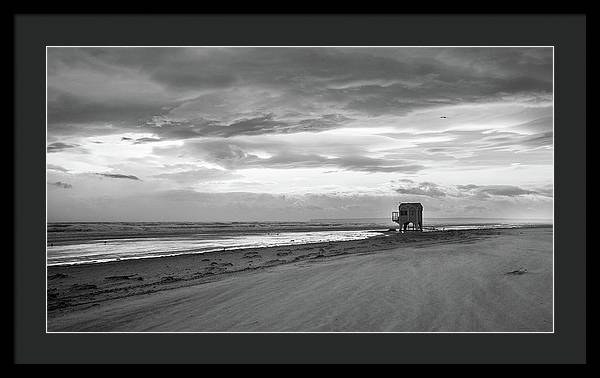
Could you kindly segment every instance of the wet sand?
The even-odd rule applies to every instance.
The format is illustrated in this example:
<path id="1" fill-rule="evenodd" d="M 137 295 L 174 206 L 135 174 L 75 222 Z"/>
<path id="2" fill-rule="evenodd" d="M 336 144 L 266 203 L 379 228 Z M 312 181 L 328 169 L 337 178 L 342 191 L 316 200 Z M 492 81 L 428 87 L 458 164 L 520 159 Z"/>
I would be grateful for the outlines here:
<path id="1" fill-rule="evenodd" d="M 514 229 L 469 230 L 402 234 L 392 233 L 364 240 L 262 248 L 72 266 L 48 267 L 48 331 L 69 331 L 236 332 L 240 331 L 329 332 L 376 332 L 399 331 L 414 332 L 495 331 L 552 331 L 552 227 L 534 227 Z"/>

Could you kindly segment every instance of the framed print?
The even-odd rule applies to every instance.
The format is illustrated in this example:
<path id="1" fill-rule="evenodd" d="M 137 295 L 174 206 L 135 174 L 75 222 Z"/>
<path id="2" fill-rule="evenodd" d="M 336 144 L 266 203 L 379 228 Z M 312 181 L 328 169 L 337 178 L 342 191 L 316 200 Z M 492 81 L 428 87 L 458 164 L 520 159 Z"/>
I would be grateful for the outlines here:
<path id="1" fill-rule="evenodd" d="M 17 355 L 21 361 L 226 362 L 539 362 L 557 358 L 570 362 L 585 361 L 585 297 L 568 295 L 585 287 L 585 188 L 585 170 L 568 167 L 585 167 L 585 16 L 352 16 L 216 16 L 87 16 L 17 16 L 16 58 L 35 67 L 16 65 L 16 105 L 30 105 L 27 110 L 17 107 L 16 226 L 17 314 Z M 34 354 L 32 350 L 59 342 L 69 353 Z M 100 353 L 74 352 L 76 339 L 95 344 Z M 147 353 L 147 349 L 172 339 L 173 350 Z M 439 355 L 454 340 L 464 347 Z M 202 357 L 190 351 L 190 343 L 203 345 Z M 117 353 L 138 343 L 144 344 L 137 352 Z M 478 347 L 501 340 L 514 346 Z M 400 31 L 409 29 L 422 38 L 412 39 Z M 28 86 L 35 86 L 41 96 L 31 98 Z M 337 350 L 328 356 L 317 353 L 325 348 Z M 38 237 L 18 238 L 37 230 Z M 559 81 L 568 70 L 569 83 Z M 290 346 L 286 355 L 277 345 Z M 462 32 L 477 27 L 475 35 Z M 27 338 L 39 340 L 35 348 Z"/>

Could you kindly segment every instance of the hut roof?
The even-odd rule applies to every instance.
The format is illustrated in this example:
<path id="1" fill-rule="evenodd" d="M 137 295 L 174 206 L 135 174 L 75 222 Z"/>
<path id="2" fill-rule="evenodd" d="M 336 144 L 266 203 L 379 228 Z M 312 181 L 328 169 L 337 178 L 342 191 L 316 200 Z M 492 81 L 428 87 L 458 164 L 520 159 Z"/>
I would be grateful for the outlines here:
<path id="1" fill-rule="evenodd" d="M 423 207 L 421 203 L 412 202 L 408 203 L 410 202 L 402 202 L 401 201 L 400 206 L 405 205 L 416 205 L 420 207 Z"/>

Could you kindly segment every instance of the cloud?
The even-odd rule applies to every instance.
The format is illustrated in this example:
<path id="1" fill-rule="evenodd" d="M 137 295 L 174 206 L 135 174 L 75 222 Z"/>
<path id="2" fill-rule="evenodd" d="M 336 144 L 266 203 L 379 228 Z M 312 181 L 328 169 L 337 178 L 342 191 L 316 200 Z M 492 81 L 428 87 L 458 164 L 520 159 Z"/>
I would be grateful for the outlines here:
<path id="1" fill-rule="evenodd" d="M 161 141 L 161 139 L 160 138 L 144 137 L 143 138 L 139 138 L 134 141 L 134 144 L 138 144 L 156 142 Z"/>
<path id="2" fill-rule="evenodd" d="M 229 86 L 235 83 L 235 76 L 230 72 L 223 71 L 219 72 L 219 67 L 213 67 L 213 71 L 208 71 L 200 69 L 195 64 L 191 61 L 182 65 L 178 63 L 176 71 L 167 66 L 161 66 L 152 74 L 151 78 L 158 82 L 166 85 L 174 89 L 216 88 Z"/>
<path id="3" fill-rule="evenodd" d="M 493 148 L 495 149 L 508 147 L 515 149 L 534 149 L 540 147 L 549 146 L 553 146 L 553 132 L 551 131 L 539 133 L 528 134 L 522 135 L 523 131 L 517 132 L 496 132 L 498 131 L 489 133 L 481 139 L 482 141 L 487 144 L 484 148 Z"/>
<path id="4" fill-rule="evenodd" d="M 171 180 L 178 183 L 187 184 L 191 183 L 221 180 L 229 180 L 241 177 L 242 176 L 234 174 L 229 171 L 216 169 L 204 168 L 198 168 L 200 169 L 189 170 L 155 175 L 152 177 Z"/>
<path id="5" fill-rule="evenodd" d="M 206 140 L 187 143 L 182 147 L 174 149 L 156 149 L 154 153 L 163 154 L 174 153 L 181 154 L 207 162 L 216 164 L 226 169 L 270 168 L 279 169 L 308 168 L 336 168 L 349 171 L 372 172 L 397 172 L 412 173 L 417 172 L 425 168 L 423 165 L 399 159 L 389 159 L 369 157 L 358 154 L 352 148 L 333 157 L 306 151 L 306 146 L 296 146 L 279 143 L 275 144 L 267 142 L 263 143 L 250 143 L 239 141 Z M 249 150 L 262 150 L 266 151 L 271 157 L 262 157 Z"/>
<path id="6" fill-rule="evenodd" d="M 107 94 L 106 98 L 99 99 L 91 97 L 84 91 L 79 95 L 63 92 L 50 86 L 48 98 L 48 129 L 52 132 L 61 135 L 79 134 L 89 132 L 89 135 L 96 135 L 100 132 L 107 134 L 120 130 L 133 130 L 151 116 L 163 114 L 178 103 L 172 102 L 163 103 L 156 99 L 146 100 L 133 96 L 124 99 L 112 98 Z M 82 129 L 80 124 L 96 124 L 93 130 Z"/>
<path id="7" fill-rule="evenodd" d="M 553 132 L 549 132 L 539 133 L 523 138 L 516 143 L 523 145 L 533 147 L 552 146 L 554 140 L 553 136 Z"/>
<path id="8" fill-rule="evenodd" d="M 228 137 L 236 135 L 253 135 L 269 133 L 284 133 L 292 128 L 292 125 L 286 122 L 275 120 L 273 114 L 268 114 L 263 116 L 247 119 L 242 119 L 224 127 L 213 127 L 211 131 L 207 130 L 213 135 Z"/>
<path id="9" fill-rule="evenodd" d="M 417 185 L 400 187 L 395 189 L 396 192 L 402 194 L 423 196 L 434 197 L 445 197 L 446 193 L 441 189 L 439 185 L 429 182 L 422 182 Z"/>
<path id="10" fill-rule="evenodd" d="M 56 143 L 52 143 L 47 146 L 47 152 L 49 153 L 58 152 L 65 151 L 63 150 L 74 148 L 79 146 L 76 144 L 70 144 L 59 142 L 54 142 Z"/>
<path id="11" fill-rule="evenodd" d="M 397 209 L 397 203 L 401 198 L 398 194 L 376 195 L 365 195 L 340 193 L 272 194 L 240 191 L 221 193 L 178 189 L 174 190 L 161 190 L 140 195 L 124 195 L 108 198 L 103 194 L 77 201 L 65 196 L 61 197 L 58 191 L 49 192 L 49 220 L 73 220 L 152 221 L 165 219 L 187 221 L 279 221 L 336 218 L 388 218 L 391 211 Z M 438 198 L 423 196 L 419 200 L 424 206 L 425 223 L 429 224 L 431 217 L 460 217 L 466 206 L 479 206 L 488 208 L 480 212 L 473 208 L 468 213 L 479 216 L 484 216 L 521 218 L 552 217 L 552 201 L 537 201 L 533 210 L 528 209 L 532 204 L 527 199 L 517 197 L 512 201 L 498 200 L 482 203 L 475 199 L 446 197 Z"/>
<path id="12" fill-rule="evenodd" d="M 520 96 L 526 99 L 552 94 L 552 49 L 528 48 L 466 49 L 444 48 L 231 48 L 148 48 L 126 49 L 104 48 L 52 48 L 48 55 L 49 76 L 48 117 L 50 131 L 71 133 L 84 132 L 75 128 L 77 124 L 92 123 L 107 132 L 116 128 L 131 130 L 148 125 L 157 115 L 173 119 L 160 133 L 170 134 L 169 129 L 189 131 L 187 135 L 256 135 L 260 133 L 287 133 L 305 130 L 321 130 L 344 125 L 349 112 L 361 117 L 386 114 L 405 115 L 418 110 L 466 103 L 482 103 Z M 299 114 L 297 120 L 285 119 L 285 114 Z M 210 128 L 200 124 L 202 119 L 213 123 Z M 249 117 L 249 112 L 259 113 Z M 529 127 L 538 128 L 533 122 Z"/>
<path id="13" fill-rule="evenodd" d="M 548 197 L 553 197 L 554 193 L 553 183 L 539 188 L 536 188 L 536 190 L 540 195 Z"/>
<path id="14" fill-rule="evenodd" d="M 49 181 L 72 183 L 76 191 L 51 190 L 53 209 L 61 213 L 74 206 L 72 195 L 76 192 L 81 210 L 96 202 L 100 214 L 125 214 L 126 209 L 160 219 L 178 217 L 176 209 L 191 219 L 203 208 L 218 219 L 224 212 L 242 208 L 259 213 L 265 208 L 264 218 L 286 219 L 291 216 L 328 217 L 329 211 L 342 217 L 386 213 L 391 198 L 416 196 L 432 212 L 451 215 L 458 209 L 484 215 L 512 214 L 516 210 L 535 213 L 538 205 L 546 213 L 552 196 L 553 132 L 553 59 L 552 48 L 230 48 L 49 48 L 47 54 L 47 124 Z M 222 194 L 185 194 L 196 199 L 193 206 L 171 207 L 171 199 L 158 196 L 157 192 L 192 189 Z M 261 192 L 289 194 L 310 193 L 314 195 L 287 201 Z M 386 199 L 336 196 L 340 193 L 386 195 Z M 235 191 L 257 192 L 253 195 L 230 196 Z M 505 185 L 493 185 L 499 177 Z M 156 198 L 156 206 L 144 207 Z M 324 199 L 317 196 L 336 193 Z"/>
<path id="15" fill-rule="evenodd" d="M 428 196 L 426 197 L 439 198 L 449 196 L 461 198 L 466 194 L 468 198 L 473 197 L 484 200 L 494 197 L 516 197 L 528 195 L 536 195 L 540 196 L 551 197 L 546 189 L 534 190 L 525 189 L 517 186 L 509 185 L 477 185 L 473 184 L 463 185 L 456 185 L 454 190 L 450 187 L 444 188 L 436 183 L 428 182 L 422 182 L 417 185 L 403 185 L 394 189 L 397 193 L 411 195 Z M 484 210 L 471 207 L 468 209 L 465 207 L 466 210 Z"/>
<path id="16" fill-rule="evenodd" d="M 64 183 L 59 181 L 57 182 L 47 183 L 50 185 L 65 189 L 72 189 L 72 185 L 67 183 Z"/>
<path id="17" fill-rule="evenodd" d="M 513 197 L 532 194 L 539 195 L 541 194 L 536 191 L 532 190 L 524 189 L 517 186 L 507 185 L 492 185 L 482 186 L 470 184 L 468 185 L 458 185 L 457 188 L 464 191 L 470 191 L 477 195 L 488 196 L 488 195 L 495 196 Z"/>
<path id="18" fill-rule="evenodd" d="M 409 164 L 405 162 L 361 156 L 328 157 L 316 154 L 307 154 L 289 153 L 283 152 L 268 158 L 262 158 L 240 152 L 245 155 L 239 156 L 240 151 L 233 150 L 235 155 L 233 161 L 238 168 L 245 167 L 243 168 L 257 167 L 286 169 L 295 168 L 310 168 L 333 167 L 352 171 L 375 172 L 415 172 L 425 168 L 417 164 Z"/>
<path id="19" fill-rule="evenodd" d="M 464 210 L 468 212 L 481 212 L 487 210 L 487 208 L 483 206 L 473 205 L 469 205 L 464 207 Z"/>
<path id="20" fill-rule="evenodd" d="M 550 133 L 551 135 L 552 130 L 553 120 L 552 116 L 545 116 L 521 123 L 515 126 L 515 130 L 516 129 L 524 131 L 531 133 Z"/>
<path id="21" fill-rule="evenodd" d="M 288 134 L 304 132 L 319 132 L 337 128 L 347 124 L 352 119 L 340 114 L 325 114 L 319 117 L 309 118 L 278 118 L 272 113 L 237 119 L 230 123 L 219 122 L 214 120 L 200 119 L 181 121 L 174 120 L 164 117 L 156 117 L 146 122 L 146 126 L 151 127 L 152 132 L 165 139 L 186 139 L 202 137 L 219 137 L 228 138 L 238 136 L 248 136 L 270 134 Z M 161 140 L 156 138 L 148 138 L 148 142 Z"/>
<path id="22" fill-rule="evenodd" d="M 97 174 L 97 175 L 106 177 L 110 178 L 121 179 L 125 179 L 141 181 L 142 180 L 133 175 L 116 174 L 98 173 Z"/>
<path id="23" fill-rule="evenodd" d="M 259 159 L 253 163 L 262 166 L 274 168 L 321 167 L 335 167 L 351 171 L 374 172 L 396 172 L 413 173 L 418 171 L 424 169 L 424 166 L 417 164 L 412 164 L 401 161 L 367 157 L 365 156 L 347 156 L 330 158 L 320 155 L 308 155 L 298 154 L 296 155 L 283 153 L 267 159 Z"/>
<path id="24" fill-rule="evenodd" d="M 69 171 L 65 168 L 57 165 L 51 164 L 47 164 L 47 169 L 50 170 L 62 172 L 67 172 Z"/>
<path id="25" fill-rule="evenodd" d="M 132 138 L 130 137 L 121 137 L 120 141 L 131 141 L 132 144 L 142 144 L 147 143 L 158 142 L 162 140 L 161 138 L 151 137 Z"/>
<path id="26" fill-rule="evenodd" d="M 530 194 L 537 194 L 537 192 L 535 191 L 523 189 L 519 187 L 507 185 L 497 185 L 495 186 L 488 186 L 481 188 L 479 188 L 479 192 L 499 196 L 506 196 L 511 197 Z"/>

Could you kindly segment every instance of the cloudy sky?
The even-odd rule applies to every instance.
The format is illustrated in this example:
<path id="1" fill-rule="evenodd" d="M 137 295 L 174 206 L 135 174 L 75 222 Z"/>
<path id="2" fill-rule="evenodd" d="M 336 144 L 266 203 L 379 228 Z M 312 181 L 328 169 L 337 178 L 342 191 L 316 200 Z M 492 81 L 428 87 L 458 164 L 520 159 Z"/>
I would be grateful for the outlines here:
<path id="1" fill-rule="evenodd" d="M 552 48 L 47 48 L 47 188 L 49 221 L 165 221 L 308 220 L 314 218 L 387 217 L 399 201 L 423 202 L 426 217 L 482 217 L 551 218 L 553 198 L 553 64 Z"/>

